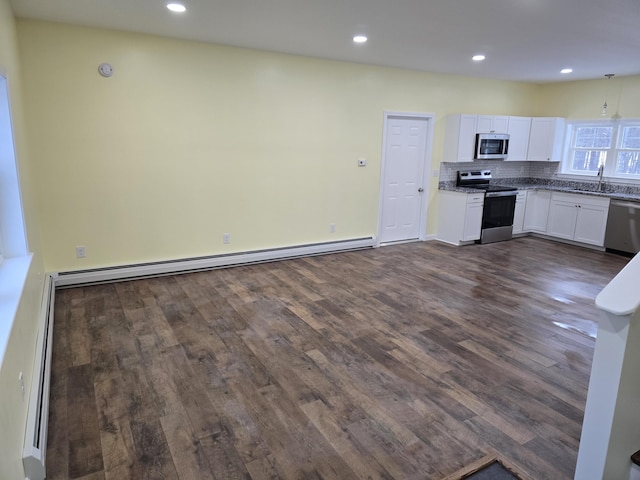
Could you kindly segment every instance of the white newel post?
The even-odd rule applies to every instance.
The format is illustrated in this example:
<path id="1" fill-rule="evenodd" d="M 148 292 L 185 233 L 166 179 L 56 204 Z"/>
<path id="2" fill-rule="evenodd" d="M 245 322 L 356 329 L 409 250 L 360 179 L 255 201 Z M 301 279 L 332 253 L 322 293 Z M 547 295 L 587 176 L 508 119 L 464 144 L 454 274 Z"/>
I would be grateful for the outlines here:
<path id="1" fill-rule="evenodd" d="M 629 480 L 631 468 L 630 456 L 640 448 L 640 309 L 640 256 L 636 256 L 603 290 L 596 299 L 597 307 L 602 310 L 593 360 L 575 476 L 575 480 Z"/>

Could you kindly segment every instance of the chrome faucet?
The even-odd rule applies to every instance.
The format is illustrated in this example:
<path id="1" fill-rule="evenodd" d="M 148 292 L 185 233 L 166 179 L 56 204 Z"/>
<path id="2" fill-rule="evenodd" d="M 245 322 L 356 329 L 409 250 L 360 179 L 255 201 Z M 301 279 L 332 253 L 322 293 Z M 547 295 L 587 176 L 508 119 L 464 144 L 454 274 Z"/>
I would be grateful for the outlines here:
<path id="1" fill-rule="evenodd" d="M 599 177 L 597 189 L 598 192 L 601 192 L 603 187 L 603 181 L 604 165 L 600 165 L 598 169 L 597 177 L 598 176 Z"/>

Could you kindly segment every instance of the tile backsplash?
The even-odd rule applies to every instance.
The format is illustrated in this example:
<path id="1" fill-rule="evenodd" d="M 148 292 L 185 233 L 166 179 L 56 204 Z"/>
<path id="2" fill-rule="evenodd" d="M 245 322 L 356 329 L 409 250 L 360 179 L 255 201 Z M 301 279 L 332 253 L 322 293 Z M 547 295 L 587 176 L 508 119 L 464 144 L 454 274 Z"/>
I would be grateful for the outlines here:
<path id="1" fill-rule="evenodd" d="M 529 178 L 540 178 L 549 179 L 554 178 L 559 166 L 559 162 L 539 162 L 517 161 L 491 160 L 485 160 L 481 161 L 460 163 L 450 162 L 442 162 L 440 165 L 440 182 L 451 182 L 456 180 L 457 171 L 462 171 L 482 169 L 488 169 L 492 171 L 493 179 Z"/>

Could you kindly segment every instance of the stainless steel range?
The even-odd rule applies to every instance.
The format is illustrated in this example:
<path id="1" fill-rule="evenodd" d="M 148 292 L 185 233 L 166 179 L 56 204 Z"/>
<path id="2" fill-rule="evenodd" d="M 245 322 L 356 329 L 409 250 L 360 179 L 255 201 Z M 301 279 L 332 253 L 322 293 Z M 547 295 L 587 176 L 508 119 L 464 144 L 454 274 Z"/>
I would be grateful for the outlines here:
<path id="1" fill-rule="evenodd" d="M 457 180 L 457 186 L 479 189 L 485 192 L 480 243 L 490 243 L 512 239 L 513 222 L 517 192 L 517 188 L 513 187 L 499 186 L 491 184 L 492 175 L 490 170 L 474 170 L 470 171 L 458 171 Z"/>

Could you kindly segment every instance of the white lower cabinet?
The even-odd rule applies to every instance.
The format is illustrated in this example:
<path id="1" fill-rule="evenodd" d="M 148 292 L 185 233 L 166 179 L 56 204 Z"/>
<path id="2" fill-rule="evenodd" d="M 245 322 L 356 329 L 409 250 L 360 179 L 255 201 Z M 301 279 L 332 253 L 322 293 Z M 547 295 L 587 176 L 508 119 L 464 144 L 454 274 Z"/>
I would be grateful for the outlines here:
<path id="1" fill-rule="evenodd" d="M 520 234 L 524 232 L 524 222 L 526 203 L 527 195 L 527 191 L 525 190 L 520 192 L 519 190 L 516 198 L 516 202 L 514 214 L 513 229 L 512 233 L 515 235 Z"/>
<path id="2" fill-rule="evenodd" d="M 600 246 L 604 246 L 604 241 L 608 216 L 609 204 L 609 199 L 606 199 L 606 206 L 600 206 L 585 204 L 579 205 L 579 210 L 574 237 L 574 241 Z"/>
<path id="3" fill-rule="evenodd" d="M 546 190 L 528 190 L 526 202 L 523 229 L 527 232 L 546 233 L 551 199 L 551 192 Z"/>
<path id="4" fill-rule="evenodd" d="M 605 197 L 538 190 L 519 190 L 514 214 L 513 233 L 517 235 L 530 232 L 542 234 L 564 240 L 602 247 L 604 242 L 610 199 Z M 484 204 L 484 193 L 466 193 L 441 190 L 439 196 L 438 229 L 437 238 L 442 241 L 456 245 L 462 245 L 480 239 Z"/>
<path id="5" fill-rule="evenodd" d="M 551 200 L 547 234 L 559 238 L 602 247 L 603 247 L 610 199 L 606 198 L 587 195 L 559 193 L 553 192 Z"/>
<path id="6" fill-rule="evenodd" d="M 569 240 L 573 240 L 574 236 L 576 223 L 578 214 L 578 210 L 576 202 L 567 202 L 554 199 L 551 204 L 550 216 L 549 220 L 547 233 L 552 236 Z"/>
<path id="7" fill-rule="evenodd" d="M 437 236 L 439 240 L 456 245 L 460 245 L 464 242 L 471 242 L 480 239 L 484 201 L 484 193 L 465 193 L 441 190 L 439 194 L 438 231 Z"/>
<path id="8" fill-rule="evenodd" d="M 462 239 L 464 241 L 473 241 L 480 239 L 481 233 L 484 195 L 478 201 L 478 195 L 467 195 L 467 203 L 465 211 L 465 217 L 463 234 Z"/>

